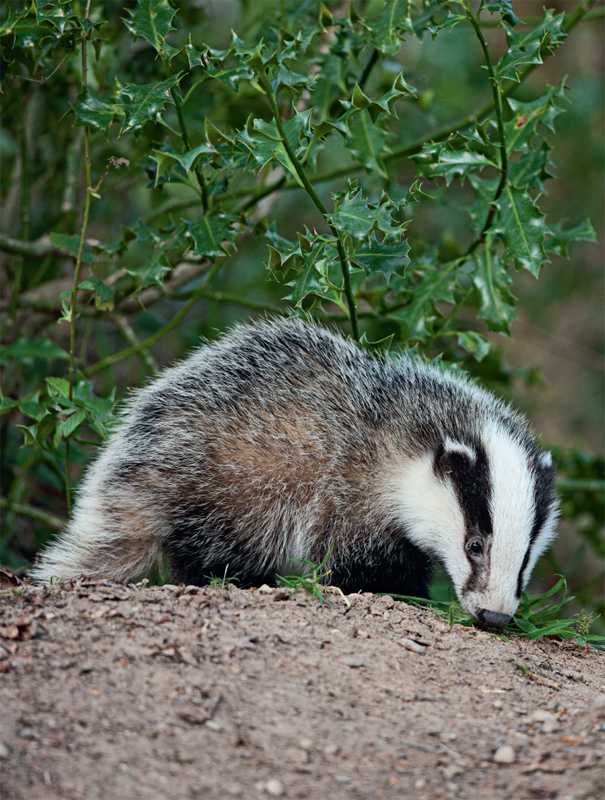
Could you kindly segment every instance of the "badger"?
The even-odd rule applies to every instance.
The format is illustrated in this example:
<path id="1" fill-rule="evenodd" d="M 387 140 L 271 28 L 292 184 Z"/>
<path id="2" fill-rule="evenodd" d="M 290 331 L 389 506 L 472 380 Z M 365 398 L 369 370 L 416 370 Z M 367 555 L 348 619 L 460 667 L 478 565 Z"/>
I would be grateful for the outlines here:
<path id="1" fill-rule="evenodd" d="M 32 574 L 37 582 L 86 576 L 128 581 L 144 575 L 162 552 L 168 554 L 174 581 L 203 586 L 211 576 L 235 575 L 243 587 L 274 583 L 277 575 L 296 573 L 304 560 L 318 563 L 328 557 L 329 581 L 344 592 L 371 591 L 427 598 L 433 564 L 441 564 L 453 581 L 459 601 L 467 613 L 489 625 L 501 628 L 511 619 L 537 559 L 553 537 L 558 513 L 552 457 L 538 446 L 526 419 L 464 376 L 410 355 L 376 357 L 337 333 L 294 317 L 241 325 L 198 350 L 131 397 L 115 430 L 82 481 L 70 525 L 41 557 Z"/>

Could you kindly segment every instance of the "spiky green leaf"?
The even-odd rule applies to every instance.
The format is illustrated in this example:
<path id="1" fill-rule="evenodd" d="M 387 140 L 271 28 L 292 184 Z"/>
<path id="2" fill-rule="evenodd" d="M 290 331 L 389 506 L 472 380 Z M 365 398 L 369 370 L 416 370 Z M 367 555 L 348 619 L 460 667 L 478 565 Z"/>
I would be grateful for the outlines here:
<path id="1" fill-rule="evenodd" d="M 123 107 L 122 133 L 129 131 L 138 132 L 146 122 L 154 120 L 158 114 L 164 110 L 166 103 L 174 104 L 170 91 L 173 87 L 177 85 L 181 77 L 181 72 L 161 82 L 139 85 L 131 84 L 121 87 L 117 94 L 116 99 Z"/>
<path id="2" fill-rule="evenodd" d="M 140 37 L 152 44 L 156 51 L 160 52 L 164 44 L 166 35 L 173 29 L 172 21 L 176 12 L 171 6 L 167 0 L 138 0 L 135 10 L 127 9 L 128 18 L 124 18 L 125 25 L 135 37 Z"/>
<path id="3" fill-rule="evenodd" d="M 564 13 L 554 16 L 552 9 L 546 9 L 540 23 L 534 28 L 517 32 L 505 25 L 508 48 L 494 69 L 496 78 L 501 80 L 506 78 L 510 80 L 520 81 L 520 71 L 531 65 L 543 63 L 543 56 L 552 54 L 554 48 L 560 44 L 566 35 L 562 27 Z"/>
<path id="4" fill-rule="evenodd" d="M 512 295 L 509 289 L 511 281 L 506 265 L 488 244 L 480 256 L 475 258 L 475 269 L 471 276 L 478 293 L 480 303 L 478 317 L 484 320 L 488 329 L 501 332 L 508 333 L 510 324 L 516 316 L 514 307 L 516 298 Z"/>
<path id="5" fill-rule="evenodd" d="M 77 258 L 80 245 L 80 236 L 53 232 L 49 235 L 54 246 L 60 248 L 68 250 L 73 256 Z M 82 256 L 82 262 L 88 264 L 94 263 L 94 257 L 90 247 L 85 241 Z"/>
<path id="6" fill-rule="evenodd" d="M 561 222 L 550 228 L 550 234 L 545 241 L 545 248 L 547 251 L 563 257 L 568 258 L 568 248 L 569 244 L 575 241 L 597 242 L 596 234 L 590 220 L 588 218 L 576 227 L 563 230 Z"/>
<path id="7" fill-rule="evenodd" d="M 545 223 L 545 215 L 541 213 L 531 196 L 525 191 L 507 186 L 497 203 L 498 212 L 492 230 L 499 233 L 514 259 L 517 269 L 524 268 L 537 277 L 542 263 L 548 260 L 544 248 L 544 239 L 550 232 Z"/>
<path id="8" fill-rule="evenodd" d="M 100 310 L 105 311 L 113 311 L 115 303 L 115 292 L 113 287 L 107 285 L 99 278 L 95 276 L 91 276 L 79 284 L 78 289 L 93 291 L 94 295 L 95 306 Z"/>

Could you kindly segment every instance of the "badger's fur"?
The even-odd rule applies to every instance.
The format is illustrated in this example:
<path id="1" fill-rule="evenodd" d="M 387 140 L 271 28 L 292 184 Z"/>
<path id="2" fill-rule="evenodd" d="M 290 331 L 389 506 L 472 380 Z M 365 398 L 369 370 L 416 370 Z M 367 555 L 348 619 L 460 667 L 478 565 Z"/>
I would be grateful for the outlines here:
<path id="1" fill-rule="evenodd" d="M 433 558 L 442 563 L 453 580 L 460 602 L 470 614 L 501 625 L 513 614 L 536 561 L 552 538 L 558 511 L 550 455 L 539 448 L 526 421 L 498 399 L 464 379 L 412 357 L 389 360 L 372 357 L 338 335 L 294 319 L 238 327 L 217 342 L 203 346 L 148 387 L 137 392 L 125 410 L 122 421 L 81 484 L 72 522 L 34 568 L 33 577 L 40 581 L 81 575 L 127 581 L 144 574 L 163 550 L 169 555 L 175 580 L 202 585 L 208 575 L 237 575 L 241 585 L 256 585 L 296 571 L 302 558 L 318 563 L 330 552 L 331 582 L 346 592 L 360 590 L 426 596 Z"/>

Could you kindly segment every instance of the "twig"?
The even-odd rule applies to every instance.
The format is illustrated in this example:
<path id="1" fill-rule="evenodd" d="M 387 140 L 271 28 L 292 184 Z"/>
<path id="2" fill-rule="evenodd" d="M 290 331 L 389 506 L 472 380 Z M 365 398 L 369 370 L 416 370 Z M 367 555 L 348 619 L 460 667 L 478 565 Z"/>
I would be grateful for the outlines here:
<path id="1" fill-rule="evenodd" d="M 116 314 L 111 316 L 111 319 L 125 339 L 129 342 L 131 346 L 139 346 L 140 342 L 125 316 Z M 148 349 L 144 348 L 139 351 L 138 355 L 143 363 L 153 375 L 160 370 L 157 361 Z"/>
<path id="2" fill-rule="evenodd" d="M 500 84 L 495 74 L 489 49 L 480 27 L 480 9 L 477 14 L 477 20 L 473 17 L 469 4 L 468 17 L 475 31 L 483 50 L 492 89 L 493 101 L 493 106 L 495 110 L 500 141 L 500 165 L 501 177 L 480 236 L 473 246 L 467 251 L 467 255 L 474 251 L 485 239 L 486 235 L 492 224 L 497 208 L 497 203 L 506 185 L 508 173 L 508 163 L 506 143 L 504 128 L 502 96 Z"/>
<path id="3" fill-rule="evenodd" d="M 367 64 L 359 81 L 359 86 L 362 90 L 367 81 L 372 70 L 379 58 L 379 54 L 376 48 L 374 48 L 373 52 Z"/>
<path id="4" fill-rule="evenodd" d="M 89 128 L 84 126 L 84 144 L 86 187 L 84 214 L 78 251 L 75 267 L 69 319 L 70 326 L 69 375 L 69 389 L 68 394 L 69 400 L 73 402 L 73 392 L 75 365 L 75 332 L 77 297 L 81 265 L 89 217 L 92 188 L 89 142 Z M 70 513 L 71 507 L 70 476 L 70 441 L 66 438 L 66 501 L 68 514 Z M 82 86 L 87 87 L 87 34 L 85 30 L 82 40 Z M 91 4 L 92 0 L 88 0 L 86 11 L 85 20 L 89 19 Z"/>
<path id="5" fill-rule="evenodd" d="M 172 86 L 170 93 L 174 102 L 182 138 L 186 151 L 191 151 L 191 147 L 183 111 L 183 105 L 178 88 Z M 209 208 L 209 197 L 207 187 L 202 168 L 196 165 L 194 169 L 201 192 L 201 196 L 204 213 L 207 213 Z M 167 75 L 170 77 L 170 71 L 168 65 L 168 61 L 164 59 L 164 63 Z"/>
<path id="6" fill-rule="evenodd" d="M 0 250 L 11 253 L 37 258 L 43 258 L 49 255 L 65 255 L 65 251 L 53 245 L 49 235 L 44 235 L 38 239 L 33 241 L 28 241 L 18 240 L 0 233 Z"/>
<path id="7" fill-rule="evenodd" d="M 344 292 L 347 299 L 352 330 L 354 339 L 359 342 L 359 332 L 356 308 L 350 281 L 349 264 L 340 233 L 333 223 L 330 215 L 322 200 L 320 199 L 308 178 L 285 133 L 270 80 L 264 70 L 261 76 L 264 88 L 266 92 L 277 127 L 281 141 L 305 189 L 324 218 L 336 240 L 339 258 L 344 281 Z"/>
<path id="8" fill-rule="evenodd" d="M 67 524 L 67 520 L 55 516 L 34 507 L 28 505 L 17 503 L 8 502 L 5 498 L 0 498 L 0 508 L 4 508 L 13 512 L 30 518 L 43 523 L 57 530 L 61 530 Z"/>
<path id="9" fill-rule="evenodd" d="M 174 329 L 203 294 L 220 269 L 226 257 L 217 261 L 211 271 L 209 272 L 205 282 L 193 294 L 191 298 L 165 326 L 154 334 L 143 341 L 124 350 L 107 357 L 85 369 L 84 374 L 89 376 L 98 372 L 132 355 L 138 354 L 142 350 L 151 347 Z"/>

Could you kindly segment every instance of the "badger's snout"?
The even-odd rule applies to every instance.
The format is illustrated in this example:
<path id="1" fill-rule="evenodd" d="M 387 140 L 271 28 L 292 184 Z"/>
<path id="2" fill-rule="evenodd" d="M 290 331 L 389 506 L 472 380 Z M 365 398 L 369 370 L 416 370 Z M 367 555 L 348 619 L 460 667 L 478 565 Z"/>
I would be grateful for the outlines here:
<path id="1" fill-rule="evenodd" d="M 497 628 L 504 628 L 511 619 L 511 616 L 506 614 L 491 611 L 484 609 L 480 609 L 477 614 L 477 618 L 486 625 Z"/>

